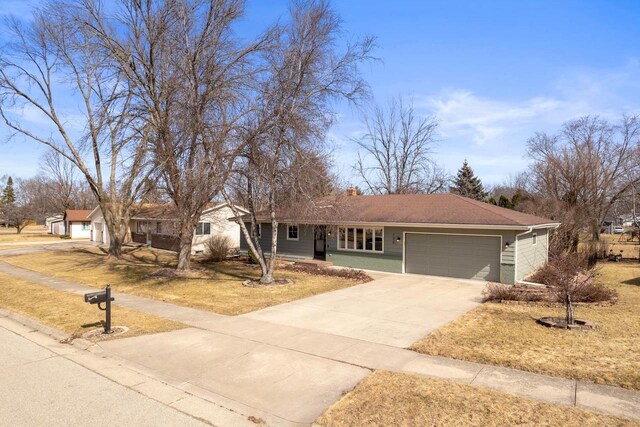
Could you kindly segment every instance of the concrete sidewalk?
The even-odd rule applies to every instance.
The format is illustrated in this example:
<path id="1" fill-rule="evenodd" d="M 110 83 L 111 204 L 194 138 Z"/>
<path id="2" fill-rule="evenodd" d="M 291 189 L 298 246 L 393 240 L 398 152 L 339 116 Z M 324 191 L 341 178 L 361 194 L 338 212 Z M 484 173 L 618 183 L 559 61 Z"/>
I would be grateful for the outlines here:
<path id="1" fill-rule="evenodd" d="M 160 425 L 175 426 L 203 426 L 207 424 L 172 407 L 144 395 L 136 390 L 111 381 L 92 369 L 88 369 L 75 361 L 79 357 L 87 357 L 87 353 L 68 345 L 63 345 L 52 339 L 0 315 L 0 341 L 3 349 L 0 354 L 0 425 L 36 425 L 57 426 L 80 425 L 106 426 L 119 425 L 154 426 Z M 133 373 L 114 366 L 111 371 L 133 378 Z M 138 376 L 139 385 L 154 386 L 153 380 Z"/>
<path id="2" fill-rule="evenodd" d="M 423 355 L 397 347 L 244 317 L 229 317 L 130 295 L 115 293 L 116 303 L 134 309 L 154 314 L 191 325 L 202 331 L 192 329 L 125 339 L 101 343 L 100 347 L 108 354 L 130 360 L 154 372 L 161 371 L 163 366 L 171 370 L 164 372 L 173 380 L 189 382 L 198 377 L 197 386 L 212 393 L 236 399 L 247 399 L 251 405 L 263 410 L 271 405 L 271 398 L 278 396 L 273 385 L 286 380 L 287 365 L 296 381 L 289 385 L 313 387 L 314 382 L 304 382 L 304 377 L 299 375 L 306 363 L 317 363 L 317 373 L 309 377 L 311 381 L 321 380 L 323 375 L 332 375 L 342 369 L 332 365 L 322 375 L 321 358 L 328 362 L 345 364 L 357 369 L 385 369 L 472 384 L 546 402 L 580 407 L 608 414 L 640 420 L 640 392 L 568 379 L 534 374 L 512 369 Z M 57 289 L 80 294 L 95 289 L 16 267 L 0 262 L 0 271 Z M 307 423 L 320 408 L 314 407 L 304 413 L 292 411 L 290 407 L 304 405 L 304 398 L 284 406 L 273 408 L 272 415 L 291 421 Z M 234 355 L 247 355 L 245 364 L 233 364 L 227 358 Z M 215 366 L 226 375 L 224 382 L 215 375 L 203 375 Z M 348 373 L 351 382 L 360 376 L 360 371 L 355 370 Z M 259 388 L 254 386 L 254 378 L 264 378 Z M 185 358 L 180 363 L 175 363 L 177 354 Z M 270 378 L 266 373 L 277 370 L 277 375 Z M 305 391 L 301 390 L 299 396 L 309 398 Z M 158 351 L 164 348 L 172 348 L 170 352 Z M 349 381 L 338 386 L 346 387 Z M 217 365 L 208 363 L 215 359 Z"/>
<path id="3" fill-rule="evenodd" d="M 47 251 L 54 250 L 67 249 L 75 247 L 90 246 L 99 246 L 99 244 L 83 239 L 85 240 L 68 240 L 45 242 L 22 242 L 0 243 L 0 247 L 3 248 L 0 252 L 0 258 L 4 256 L 20 255 L 24 254 Z M 27 247 L 21 247 L 13 249 L 4 249 L 4 248 L 12 246 L 29 246 Z"/>

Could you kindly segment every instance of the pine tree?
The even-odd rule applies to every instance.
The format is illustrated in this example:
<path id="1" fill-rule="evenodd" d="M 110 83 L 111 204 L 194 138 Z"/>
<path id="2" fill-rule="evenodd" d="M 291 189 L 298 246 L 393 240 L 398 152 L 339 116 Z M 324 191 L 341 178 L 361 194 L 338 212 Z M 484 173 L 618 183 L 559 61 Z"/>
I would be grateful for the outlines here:
<path id="1" fill-rule="evenodd" d="M 512 209 L 514 207 L 510 199 L 503 195 L 501 195 L 498 202 L 498 206 L 505 208 Z"/>
<path id="2" fill-rule="evenodd" d="M 477 177 L 469 166 L 466 159 L 465 160 L 462 166 L 459 170 L 453 184 L 450 188 L 450 192 L 462 196 L 482 201 L 486 199 L 487 194 L 484 190 L 481 180 Z"/>
<path id="3" fill-rule="evenodd" d="M 2 204 L 12 204 L 14 203 L 16 199 L 14 190 L 13 185 L 13 181 L 11 176 L 9 176 L 7 180 L 6 186 L 4 187 L 2 195 Z"/>

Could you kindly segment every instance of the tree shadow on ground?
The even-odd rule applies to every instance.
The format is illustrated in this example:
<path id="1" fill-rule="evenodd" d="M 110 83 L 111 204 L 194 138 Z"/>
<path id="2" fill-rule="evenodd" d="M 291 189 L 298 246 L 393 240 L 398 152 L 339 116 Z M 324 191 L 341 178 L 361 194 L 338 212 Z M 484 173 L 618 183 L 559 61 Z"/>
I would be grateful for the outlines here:
<path id="1" fill-rule="evenodd" d="M 640 277 L 636 277 L 636 278 L 631 279 L 621 282 L 624 284 L 632 285 L 636 286 L 640 286 Z"/>

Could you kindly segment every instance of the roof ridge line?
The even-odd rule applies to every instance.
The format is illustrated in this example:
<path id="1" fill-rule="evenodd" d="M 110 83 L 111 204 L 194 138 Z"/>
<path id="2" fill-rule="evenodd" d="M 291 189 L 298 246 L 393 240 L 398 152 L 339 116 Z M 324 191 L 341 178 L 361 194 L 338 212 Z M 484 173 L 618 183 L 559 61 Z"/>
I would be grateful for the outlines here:
<path id="1" fill-rule="evenodd" d="M 478 207 L 488 212 L 497 214 L 498 215 L 502 217 L 519 225 L 523 225 L 521 223 L 499 212 L 492 211 L 492 210 L 487 207 L 489 206 L 483 206 L 487 203 L 476 200 L 468 198 L 456 194 L 450 193 L 457 197 L 462 199 L 467 203 L 473 204 L 473 205 Z"/>

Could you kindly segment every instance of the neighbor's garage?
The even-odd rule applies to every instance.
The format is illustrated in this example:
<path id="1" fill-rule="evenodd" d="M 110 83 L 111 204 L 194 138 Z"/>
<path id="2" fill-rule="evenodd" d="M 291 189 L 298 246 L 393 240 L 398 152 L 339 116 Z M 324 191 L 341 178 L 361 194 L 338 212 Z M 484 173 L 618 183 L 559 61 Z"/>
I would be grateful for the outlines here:
<path id="1" fill-rule="evenodd" d="M 500 237 L 461 235 L 427 234 L 407 233 L 405 244 L 405 272 L 409 273 L 491 281 L 500 281 L 500 263 L 501 241 Z"/>

